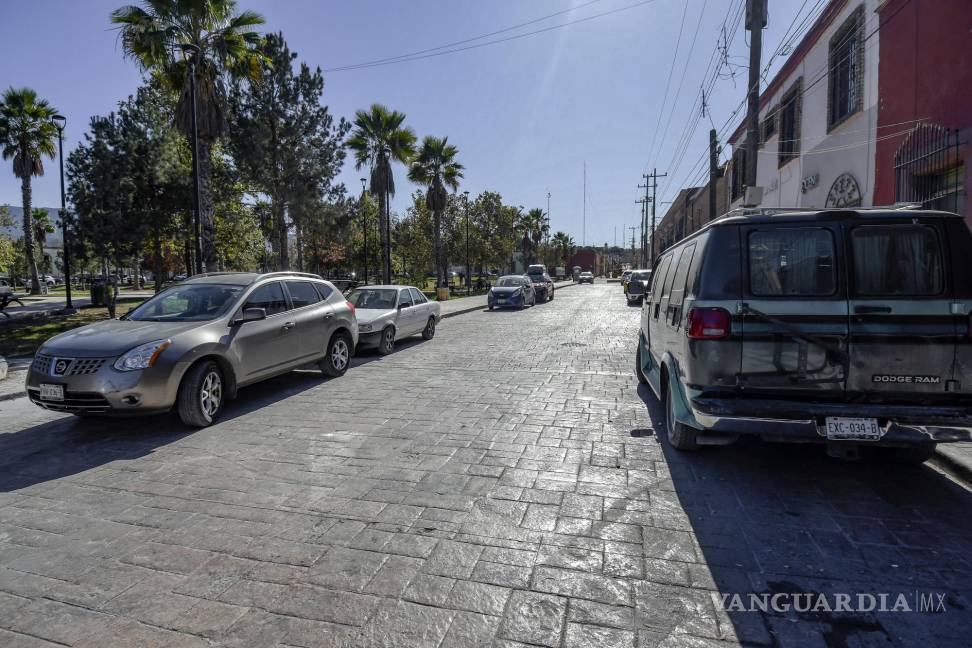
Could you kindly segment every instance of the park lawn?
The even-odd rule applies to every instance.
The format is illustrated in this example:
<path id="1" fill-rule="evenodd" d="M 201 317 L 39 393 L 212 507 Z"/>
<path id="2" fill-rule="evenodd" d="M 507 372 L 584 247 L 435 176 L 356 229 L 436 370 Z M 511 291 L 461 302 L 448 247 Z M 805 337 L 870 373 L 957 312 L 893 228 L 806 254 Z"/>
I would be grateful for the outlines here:
<path id="1" fill-rule="evenodd" d="M 109 315 L 105 307 L 82 308 L 72 316 L 56 315 L 29 317 L 6 321 L 0 319 L 0 355 L 9 356 L 31 355 L 49 338 L 77 327 L 107 319 Z M 117 303 L 116 314 L 120 316 L 126 313 L 138 304 L 138 300 L 130 303 Z"/>

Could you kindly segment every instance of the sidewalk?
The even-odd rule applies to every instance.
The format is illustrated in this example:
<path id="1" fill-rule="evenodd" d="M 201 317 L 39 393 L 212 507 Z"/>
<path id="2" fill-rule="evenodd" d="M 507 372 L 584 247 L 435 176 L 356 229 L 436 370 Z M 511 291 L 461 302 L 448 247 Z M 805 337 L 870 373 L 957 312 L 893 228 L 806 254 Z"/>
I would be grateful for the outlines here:
<path id="1" fill-rule="evenodd" d="M 49 314 L 58 312 L 64 308 L 66 303 L 66 296 L 26 296 L 18 298 L 26 305 L 22 307 L 8 307 L 3 311 L 13 319 L 28 316 Z M 124 290 L 118 294 L 119 299 L 130 298 L 147 298 L 154 295 L 153 290 Z M 72 305 L 76 308 L 86 307 L 91 304 L 90 296 L 72 296 Z M 84 295 L 88 294 L 86 290 Z"/>
<path id="2" fill-rule="evenodd" d="M 956 442 L 958 443 L 939 444 L 935 456 L 931 461 L 942 470 L 963 481 L 972 483 L 972 442 Z"/>
<path id="3" fill-rule="evenodd" d="M 32 361 L 32 356 L 20 356 L 18 357 L 7 357 L 6 360 L 8 364 L 8 375 L 4 380 L 0 380 L 0 402 L 26 396 L 25 387 L 26 373 Z"/>
<path id="4" fill-rule="evenodd" d="M 442 317 L 446 318 L 473 311 L 487 308 L 487 294 L 468 297 L 462 297 L 448 300 L 444 302 L 440 302 Z M 568 280 L 554 283 L 555 291 L 563 287 L 574 285 L 574 281 Z"/>

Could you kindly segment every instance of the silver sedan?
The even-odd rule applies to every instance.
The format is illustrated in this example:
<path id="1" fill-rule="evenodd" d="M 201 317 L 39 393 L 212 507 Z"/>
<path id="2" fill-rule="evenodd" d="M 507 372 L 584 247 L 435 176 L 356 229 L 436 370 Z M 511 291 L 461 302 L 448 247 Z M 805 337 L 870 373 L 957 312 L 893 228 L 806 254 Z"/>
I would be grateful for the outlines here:
<path id="1" fill-rule="evenodd" d="M 376 285 L 356 288 L 347 299 L 355 306 L 359 332 L 358 348 L 376 348 L 380 354 L 385 355 L 393 351 L 396 340 L 419 333 L 427 340 L 432 339 L 435 333 L 436 326 L 441 319 L 441 306 L 436 302 L 429 301 L 421 291 L 412 286 Z"/>

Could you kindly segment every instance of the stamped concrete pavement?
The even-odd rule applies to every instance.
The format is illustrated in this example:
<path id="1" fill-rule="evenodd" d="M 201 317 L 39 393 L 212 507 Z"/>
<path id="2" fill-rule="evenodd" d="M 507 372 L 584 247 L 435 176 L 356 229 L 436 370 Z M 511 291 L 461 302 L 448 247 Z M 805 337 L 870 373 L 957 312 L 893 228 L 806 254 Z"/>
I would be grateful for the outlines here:
<path id="1" fill-rule="evenodd" d="M 171 417 L 124 421 L 79 420 L 39 410 L 24 399 L 0 403 L 0 646 L 479 646 L 619 647 L 678 646 L 859 646 L 966 645 L 972 633 L 972 495 L 930 467 L 900 468 L 877 462 L 847 463 L 826 458 L 821 448 L 750 443 L 683 456 L 655 437 L 659 407 L 632 375 L 638 309 L 626 306 L 618 285 L 600 283 L 566 290 L 550 303 L 521 311 L 475 312 L 444 321 L 433 341 L 404 341 L 391 356 L 365 355 L 339 380 L 299 371 L 243 391 L 218 425 L 192 433 Z M 722 596 L 782 594 L 784 602 L 815 594 L 905 594 L 939 603 L 929 612 L 784 609 L 722 611 Z"/>

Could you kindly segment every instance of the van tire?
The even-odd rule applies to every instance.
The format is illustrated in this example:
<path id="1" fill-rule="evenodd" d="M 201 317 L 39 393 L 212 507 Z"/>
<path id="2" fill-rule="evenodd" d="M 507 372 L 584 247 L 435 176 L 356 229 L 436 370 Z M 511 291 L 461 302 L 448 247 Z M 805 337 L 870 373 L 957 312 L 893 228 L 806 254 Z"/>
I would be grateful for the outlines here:
<path id="1" fill-rule="evenodd" d="M 643 363 L 641 357 L 642 345 L 639 334 L 639 338 L 636 351 L 635 366 L 635 372 L 640 384 L 648 385 L 648 381 L 647 377 L 644 373 L 643 368 Z"/>
<path id="2" fill-rule="evenodd" d="M 933 457 L 936 453 L 937 443 L 924 443 L 919 445 L 897 448 L 893 448 L 893 461 L 903 464 L 918 465 L 922 464 Z"/>
<path id="3" fill-rule="evenodd" d="M 197 428 L 207 427 L 214 422 L 222 411 L 225 401 L 223 379 L 222 374 L 216 362 L 210 360 L 200 362 L 191 367 L 183 378 L 179 388 L 177 399 L 177 411 L 182 422 L 186 425 Z M 210 391 L 218 390 L 218 393 L 208 394 L 204 399 L 203 386 L 208 384 Z M 216 402 L 214 411 L 212 401 L 215 397 Z"/>
<path id="4" fill-rule="evenodd" d="M 667 378 L 666 376 L 664 392 L 666 436 L 670 445 L 674 448 L 681 451 L 696 451 L 699 447 L 697 441 L 697 431 L 675 420 L 671 390 L 667 385 Z"/>

